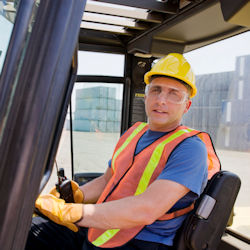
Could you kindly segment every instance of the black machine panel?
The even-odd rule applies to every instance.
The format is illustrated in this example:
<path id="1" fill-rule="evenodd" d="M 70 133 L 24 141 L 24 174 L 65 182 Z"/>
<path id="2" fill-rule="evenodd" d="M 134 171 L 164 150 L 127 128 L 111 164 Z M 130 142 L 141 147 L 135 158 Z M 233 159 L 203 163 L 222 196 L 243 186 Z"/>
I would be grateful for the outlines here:
<path id="1" fill-rule="evenodd" d="M 144 105 L 144 94 L 145 90 L 144 75 L 147 72 L 151 69 L 151 65 L 153 60 L 152 58 L 145 58 L 133 56 L 132 60 L 131 79 L 130 100 L 130 108 L 129 112 L 130 112 L 129 120 L 130 126 L 138 121 L 146 122 L 147 120 Z"/>

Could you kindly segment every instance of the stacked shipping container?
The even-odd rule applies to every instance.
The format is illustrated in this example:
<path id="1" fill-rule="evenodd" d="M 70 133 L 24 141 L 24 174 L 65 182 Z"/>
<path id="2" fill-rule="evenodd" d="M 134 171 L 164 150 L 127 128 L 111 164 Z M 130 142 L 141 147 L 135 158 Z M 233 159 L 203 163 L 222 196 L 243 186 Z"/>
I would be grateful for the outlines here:
<path id="1" fill-rule="evenodd" d="M 250 94 L 250 56 L 241 56 L 236 59 L 236 64 L 235 71 L 203 75 L 198 75 L 196 81 L 198 92 L 197 96 L 193 100 L 191 108 L 187 116 L 185 116 L 183 122 L 184 124 L 202 131 L 208 132 L 212 137 L 214 144 L 219 148 L 243 151 L 250 151 L 250 102 L 249 98 Z"/>
<path id="2" fill-rule="evenodd" d="M 76 106 L 74 115 L 73 126 L 73 130 L 77 131 L 102 132 L 120 132 L 121 109 L 122 101 L 116 98 L 116 89 L 107 87 L 94 87 L 92 88 L 85 88 L 76 90 Z"/>

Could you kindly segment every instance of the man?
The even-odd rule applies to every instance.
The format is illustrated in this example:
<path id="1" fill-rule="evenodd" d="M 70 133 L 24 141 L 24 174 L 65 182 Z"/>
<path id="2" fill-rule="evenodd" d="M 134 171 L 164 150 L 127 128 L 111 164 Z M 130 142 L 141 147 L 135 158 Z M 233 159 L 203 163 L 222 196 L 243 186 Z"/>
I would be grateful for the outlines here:
<path id="1" fill-rule="evenodd" d="M 145 74 L 145 81 L 147 85 L 145 93 L 145 107 L 149 123 L 137 123 L 122 135 L 116 146 L 110 165 L 104 175 L 80 187 L 76 183 L 72 182 L 75 203 L 68 204 L 63 201 L 54 190 L 48 195 L 40 196 L 36 202 L 36 207 L 46 216 L 57 224 L 46 219 L 38 217 L 34 219 L 27 243 L 26 249 L 145 249 L 171 249 L 176 232 L 184 220 L 188 212 L 192 210 L 194 201 L 199 197 L 207 182 L 208 174 L 207 158 L 212 146 L 206 136 L 198 131 L 180 125 L 182 117 L 189 109 L 191 105 L 191 99 L 196 93 L 194 75 L 189 64 L 181 54 L 172 53 L 155 64 L 151 70 Z M 210 160 L 210 170 L 209 177 L 219 168 L 215 161 Z M 216 156 L 212 153 L 208 156 L 211 160 Z"/>

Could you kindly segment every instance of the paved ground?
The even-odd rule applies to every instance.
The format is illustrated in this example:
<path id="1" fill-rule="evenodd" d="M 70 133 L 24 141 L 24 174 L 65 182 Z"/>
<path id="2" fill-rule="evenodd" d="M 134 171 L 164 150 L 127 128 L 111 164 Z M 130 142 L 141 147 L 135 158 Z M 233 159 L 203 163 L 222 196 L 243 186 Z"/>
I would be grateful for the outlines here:
<path id="1" fill-rule="evenodd" d="M 75 150 L 74 154 L 75 172 L 103 172 L 107 165 L 107 163 L 111 156 L 115 144 L 119 137 L 119 134 L 105 133 L 94 133 L 74 132 L 74 146 Z M 241 189 L 236 201 L 234 222 L 232 228 L 240 232 L 245 235 L 250 236 L 250 201 L 249 197 L 250 189 L 250 153 L 246 152 L 227 151 L 223 150 L 217 150 L 217 153 L 221 161 L 223 170 L 229 170 L 239 175 L 242 183 Z M 67 176 L 71 178 L 70 148 L 69 135 L 68 131 L 64 131 L 62 139 L 58 151 L 57 162 L 59 166 L 64 168 Z M 44 190 L 44 193 L 48 192 L 57 180 L 56 173 L 54 168 L 51 178 Z M 243 246 L 241 249 L 245 249 Z"/>
<path id="2" fill-rule="evenodd" d="M 250 237 L 250 201 L 249 197 L 250 189 L 250 153 L 246 152 L 226 151 L 221 150 L 217 150 L 218 155 L 221 161 L 223 169 L 231 171 L 239 176 L 241 180 L 241 188 L 235 204 L 235 215 L 233 224 L 232 229 L 236 230 L 249 237 Z M 250 247 L 247 248 L 250 249 Z"/>

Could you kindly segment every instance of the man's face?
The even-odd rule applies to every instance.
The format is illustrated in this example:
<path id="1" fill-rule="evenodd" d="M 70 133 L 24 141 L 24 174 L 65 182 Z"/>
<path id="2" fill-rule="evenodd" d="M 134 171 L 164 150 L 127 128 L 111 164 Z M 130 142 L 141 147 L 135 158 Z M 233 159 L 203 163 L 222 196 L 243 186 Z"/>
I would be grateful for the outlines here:
<path id="1" fill-rule="evenodd" d="M 145 96 L 145 106 L 149 124 L 149 128 L 152 130 L 165 132 L 166 131 L 170 131 L 176 128 L 180 124 L 183 114 L 187 112 L 191 104 L 191 100 L 188 99 L 188 92 L 186 87 L 177 80 L 171 78 L 161 77 L 157 77 L 150 83 L 148 91 Z"/>

